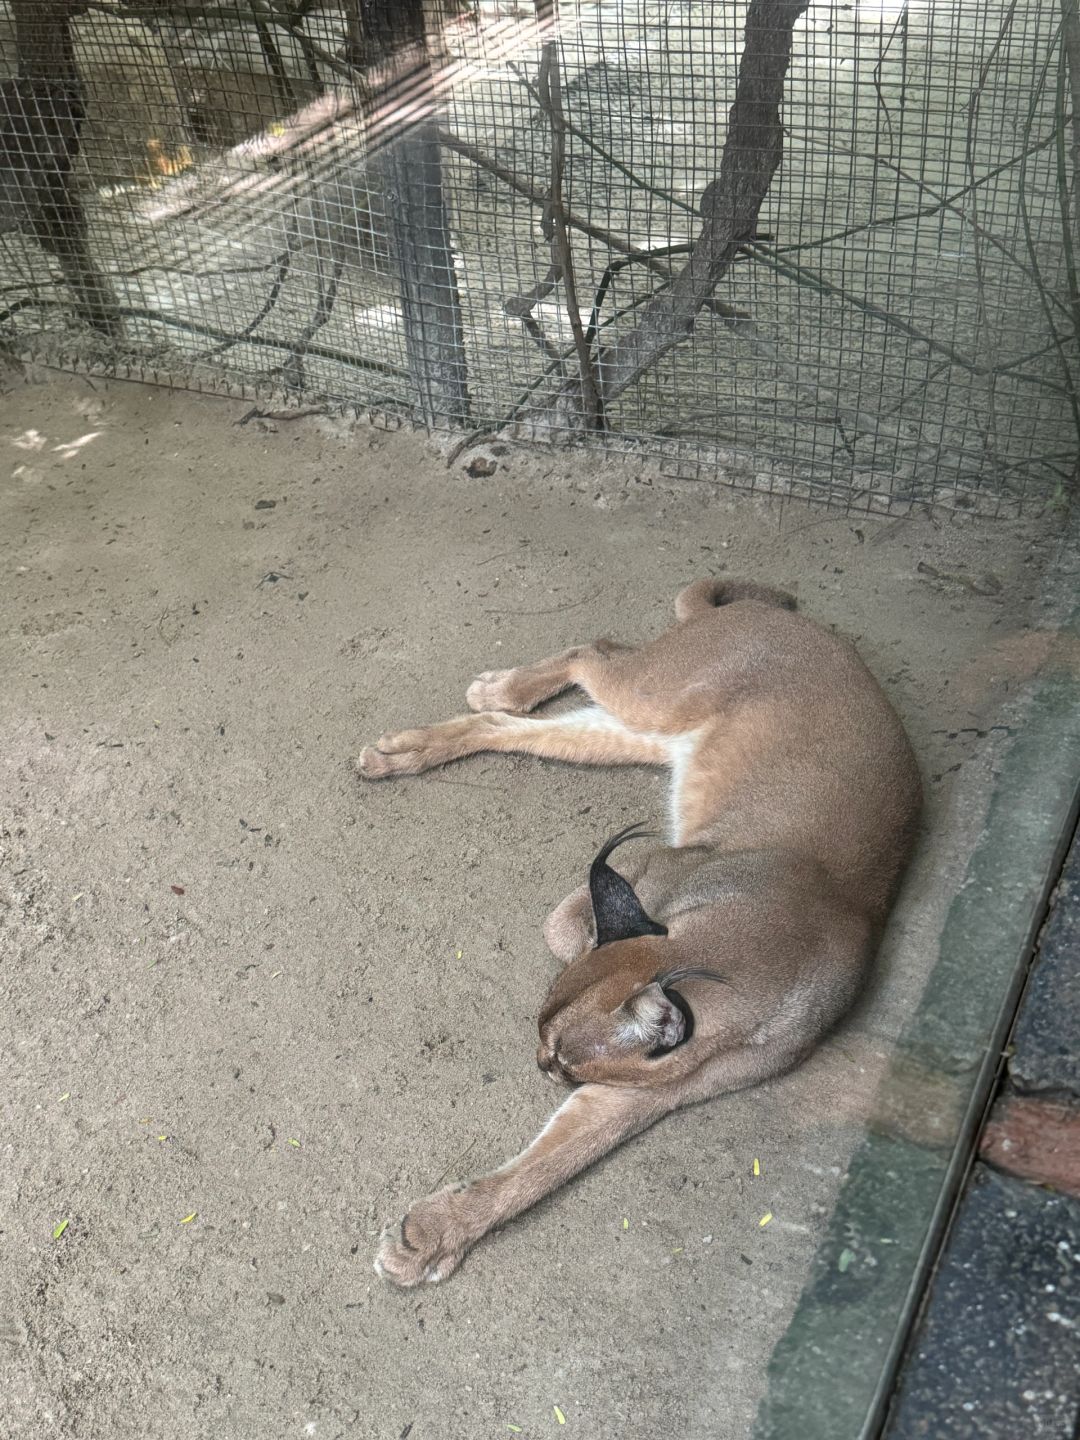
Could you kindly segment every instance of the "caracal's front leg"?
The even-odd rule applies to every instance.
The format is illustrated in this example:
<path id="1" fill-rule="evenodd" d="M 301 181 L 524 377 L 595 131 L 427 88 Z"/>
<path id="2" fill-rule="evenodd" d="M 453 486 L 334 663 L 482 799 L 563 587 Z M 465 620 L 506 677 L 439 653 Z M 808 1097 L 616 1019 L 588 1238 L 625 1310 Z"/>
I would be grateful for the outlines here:
<path id="1" fill-rule="evenodd" d="M 521 1213 L 623 1141 L 647 1127 L 679 1103 L 677 1091 L 650 1090 L 586 1084 L 573 1092 L 528 1148 L 508 1165 L 467 1185 L 452 1185 L 413 1205 L 402 1221 L 383 1237 L 375 1263 L 376 1272 L 403 1287 L 443 1280 L 455 1270 L 466 1253 L 490 1230 Z"/>
<path id="2" fill-rule="evenodd" d="M 536 717 L 500 712 L 478 714 L 382 736 L 374 747 L 362 749 L 356 765 L 365 779 L 380 779 L 416 774 L 481 751 L 507 751 L 584 764 L 662 764 L 669 758 L 661 737 L 633 732 L 603 710 L 591 706 L 556 716 Z"/>
<path id="3" fill-rule="evenodd" d="M 513 669 L 481 672 L 467 689 L 466 702 L 470 709 L 479 712 L 500 711 L 526 713 L 574 685 L 579 685 L 591 694 L 609 656 L 631 648 L 611 640 L 599 640 L 589 645 L 576 646 L 559 655 Z"/>
<path id="4" fill-rule="evenodd" d="M 652 1088 L 587 1083 L 574 1090 L 532 1143 L 509 1164 L 468 1184 L 450 1186 L 413 1205 L 399 1225 L 384 1234 L 375 1263 L 376 1272 L 402 1286 L 444 1279 L 455 1270 L 466 1253 L 490 1230 L 523 1212 L 605 1154 L 681 1106 L 759 1084 L 786 1072 L 805 1058 L 805 1051 L 774 1043 L 741 1047 L 719 1053 L 683 1079 Z"/>

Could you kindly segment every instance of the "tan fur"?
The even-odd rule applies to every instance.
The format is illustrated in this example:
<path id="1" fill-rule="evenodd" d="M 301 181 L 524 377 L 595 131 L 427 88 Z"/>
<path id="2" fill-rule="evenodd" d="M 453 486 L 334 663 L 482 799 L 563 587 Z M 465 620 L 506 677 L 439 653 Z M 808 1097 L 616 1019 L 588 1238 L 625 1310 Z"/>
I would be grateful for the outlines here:
<path id="1" fill-rule="evenodd" d="M 375 1268 L 401 1286 L 445 1278 L 484 1233 L 523 1211 L 608 1151 L 675 1108 L 776 1077 L 805 1058 L 853 1002 L 874 950 L 912 844 L 921 798 L 917 766 L 900 721 L 849 643 L 794 613 L 791 598 L 753 583 L 703 581 L 690 585 L 676 599 L 676 626 L 638 649 L 600 640 L 532 665 L 480 675 L 466 694 L 472 715 L 384 737 L 359 755 L 358 770 L 368 780 L 414 774 L 479 751 L 512 751 L 589 764 L 671 763 L 670 844 L 629 849 L 619 865 L 650 917 L 669 932 L 612 941 L 598 948 L 588 887 L 575 890 L 548 916 L 544 938 L 563 966 L 540 1013 L 539 1066 L 577 1087 L 529 1147 L 501 1169 L 463 1186 L 452 1186 L 416 1204 L 381 1245 Z M 686 968 L 719 972 L 724 982 L 690 977 L 678 985 L 694 1016 L 692 1036 L 677 1044 L 686 1025 L 656 977 Z M 572 686 L 583 688 L 592 703 L 559 715 L 534 717 L 527 712 Z"/>

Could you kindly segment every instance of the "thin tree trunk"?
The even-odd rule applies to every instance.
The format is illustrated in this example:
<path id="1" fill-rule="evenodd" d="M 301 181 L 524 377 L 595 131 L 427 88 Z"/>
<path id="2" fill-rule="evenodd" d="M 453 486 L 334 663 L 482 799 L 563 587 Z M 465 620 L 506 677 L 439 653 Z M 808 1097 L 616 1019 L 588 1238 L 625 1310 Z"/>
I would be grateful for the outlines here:
<path id="1" fill-rule="evenodd" d="M 68 0 L 12 0 L 11 6 L 15 23 L 16 53 L 19 77 L 48 81 L 55 84 L 78 83 L 70 25 L 72 15 L 77 7 Z"/>
<path id="2" fill-rule="evenodd" d="M 0 86 L 0 182 L 9 210 L 4 219 L 28 230 L 59 263 L 80 318 L 108 337 L 117 339 L 122 332 L 112 287 L 91 256 L 86 219 L 74 171 L 84 114 L 82 89 L 76 67 L 70 26 L 72 15 L 85 7 L 65 0 L 11 0 L 15 23 L 18 76 Z"/>
<path id="3" fill-rule="evenodd" d="M 747 15 L 735 98 L 729 112 L 727 133 L 718 176 L 705 189 L 699 206 L 703 224 L 688 262 L 669 288 L 647 304 L 635 329 L 601 352 L 597 366 L 604 408 L 691 333 L 696 318 L 736 256 L 740 244 L 754 237 L 758 214 L 782 156 L 783 135 L 779 113 L 797 19 L 808 7 L 809 0 L 751 0 Z M 588 425 L 580 381 L 575 377 L 530 418 L 532 429 L 577 433 Z"/>

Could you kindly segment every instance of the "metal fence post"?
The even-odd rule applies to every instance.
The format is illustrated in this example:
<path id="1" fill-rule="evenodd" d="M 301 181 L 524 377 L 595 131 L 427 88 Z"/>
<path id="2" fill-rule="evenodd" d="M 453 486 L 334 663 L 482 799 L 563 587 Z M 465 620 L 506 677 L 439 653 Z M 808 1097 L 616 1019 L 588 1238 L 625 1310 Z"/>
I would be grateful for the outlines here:
<path id="1" fill-rule="evenodd" d="M 369 101 L 373 160 L 382 180 L 390 243 L 398 267 L 407 363 L 416 390 L 419 413 L 429 428 L 461 426 L 468 422 L 469 401 L 462 315 L 442 170 L 442 156 L 434 114 L 433 38 L 427 34 L 424 0 L 354 0 L 350 30 L 352 63 L 378 79 Z"/>

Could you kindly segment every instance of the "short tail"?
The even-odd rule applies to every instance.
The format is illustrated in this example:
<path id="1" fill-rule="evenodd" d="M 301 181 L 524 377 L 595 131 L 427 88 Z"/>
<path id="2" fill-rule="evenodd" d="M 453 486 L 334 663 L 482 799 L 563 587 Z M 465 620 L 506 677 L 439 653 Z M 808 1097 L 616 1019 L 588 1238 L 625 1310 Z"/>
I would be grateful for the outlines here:
<path id="1" fill-rule="evenodd" d="M 695 582 L 682 589 L 675 600 L 676 620 L 683 622 L 717 607 L 745 600 L 752 600 L 788 610 L 795 610 L 798 602 L 789 593 L 752 582 L 734 579 L 708 579 Z"/>

